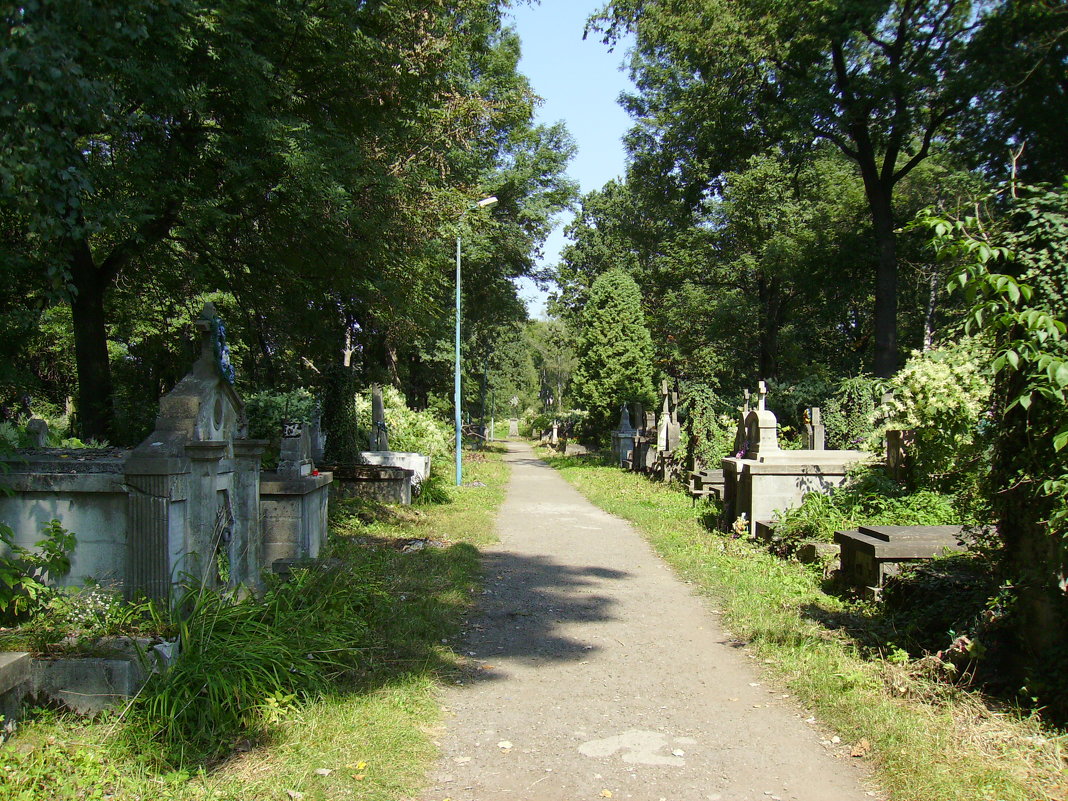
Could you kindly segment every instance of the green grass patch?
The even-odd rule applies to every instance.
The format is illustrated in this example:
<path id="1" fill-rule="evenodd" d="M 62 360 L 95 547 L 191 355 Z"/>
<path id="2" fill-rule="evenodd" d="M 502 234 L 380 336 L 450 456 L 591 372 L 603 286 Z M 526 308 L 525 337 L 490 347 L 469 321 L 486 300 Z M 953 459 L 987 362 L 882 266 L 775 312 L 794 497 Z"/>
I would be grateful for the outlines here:
<path id="1" fill-rule="evenodd" d="M 185 625 L 190 648 L 170 677 L 151 687 L 129 708 L 88 720 L 48 710 L 36 710 L 0 749 L 0 798 L 9 799 L 269 799 L 361 799 L 391 801 L 417 794 L 436 755 L 429 730 L 442 719 L 436 689 L 459 662 L 449 643 L 480 584 L 478 547 L 495 541 L 494 514 L 503 500 L 509 469 L 497 452 L 467 454 L 464 487 L 447 486 L 439 502 L 401 509 L 355 500 L 332 503 L 331 556 L 339 561 L 330 572 L 298 576 L 290 588 L 277 588 L 264 599 L 228 604 Z"/>
<path id="2" fill-rule="evenodd" d="M 875 657 L 842 630 L 825 624 L 848 612 L 845 602 L 822 591 L 821 576 L 803 565 L 778 558 L 749 543 L 710 531 L 701 523 L 710 510 L 677 489 L 588 459 L 550 456 L 546 460 L 596 505 L 635 524 L 676 571 L 712 598 L 731 634 L 745 643 L 823 723 L 835 729 L 846 744 L 868 743 L 867 757 L 888 797 L 902 801 L 1027 801 L 1068 798 L 1065 734 L 1044 729 L 1036 719 L 991 708 L 976 694 L 926 678 L 922 662 L 900 663 Z"/>

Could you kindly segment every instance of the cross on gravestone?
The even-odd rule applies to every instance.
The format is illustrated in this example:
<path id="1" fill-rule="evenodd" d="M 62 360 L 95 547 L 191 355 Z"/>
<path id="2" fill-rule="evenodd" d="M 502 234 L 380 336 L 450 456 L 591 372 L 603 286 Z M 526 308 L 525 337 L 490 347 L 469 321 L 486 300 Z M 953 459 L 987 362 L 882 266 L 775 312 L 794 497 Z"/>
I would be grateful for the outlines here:
<path id="1" fill-rule="evenodd" d="M 370 436 L 370 451 L 388 451 L 388 429 L 386 423 L 381 384 L 375 383 L 372 387 L 372 428 Z"/>
<path id="2" fill-rule="evenodd" d="M 767 388 L 765 380 L 759 380 L 758 385 L 759 398 L 758 401 L 758 411 L 766 411 L 766 402 Z"/>
<path id="3" fill-rule="evenodd" d="M 751 394 L 749 389 L 747 388 L 743 390 L 744 398 L 744 402 L 742 411 L 744 416 L 746 414 L 750 411 L 750 398 Z"/>

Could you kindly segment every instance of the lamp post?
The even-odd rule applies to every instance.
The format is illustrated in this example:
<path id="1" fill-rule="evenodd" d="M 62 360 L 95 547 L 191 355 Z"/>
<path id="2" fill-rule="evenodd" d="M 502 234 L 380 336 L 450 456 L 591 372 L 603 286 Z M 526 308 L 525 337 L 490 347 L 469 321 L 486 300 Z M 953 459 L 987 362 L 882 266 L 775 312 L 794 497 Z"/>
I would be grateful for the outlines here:
<path id="1" fill-rule="evenodd" d="M 455 322 L 455 359 L 454 382 L 455 430 L 455 476 L 457 487 L 462 485 L 461 377 L 460 346 L 461 300 L 461 234 L 458 229 L 456 237 Z M 489 208 L 497 204 L 498 200 L 495 196 L 490 196 L 470 205 L 468 209 Z"/>

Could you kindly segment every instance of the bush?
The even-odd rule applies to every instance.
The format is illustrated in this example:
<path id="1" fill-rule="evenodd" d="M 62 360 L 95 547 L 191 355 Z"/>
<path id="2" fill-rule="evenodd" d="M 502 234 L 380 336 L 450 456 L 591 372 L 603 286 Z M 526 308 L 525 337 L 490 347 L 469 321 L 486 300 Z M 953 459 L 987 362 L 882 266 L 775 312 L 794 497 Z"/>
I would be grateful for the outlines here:
<path id="1" fill-rule="evenodd" d="M 992 378 L 990 349 L 980 339 L 968 337 L 925 352 L 914 352 L 902 369 L 889 380 L 888 387 L 892 392 L 890 399 L 880 407 L 880 413 L 886 417 L 886 428 L 914 429 L 915 441 L 909 456 L 909 484 L 915 487 L 925 487 L 948 491 L 976 484 L 981 458 L 976 442 L 983 416 L 989 405 Z"/>
<path id="2" fill-rule="evenodd" d="M 732 416 L 722 410 L 728 407 L 709 386 L 695 382 L 683 384 L 680 405 L 686 417 L 681 446 L 691 459 L 696 469 L 698 465 L 706 469 L 718 469 L 722 459 L 730 455 L 734 445 L 736 424 Z"/>
<path id="3" fill-rule="evenodd" d="M 861 525 L 949 525 L 974 523 L 972 519 L 958 509 L 953 496 L 926 490 L 910 493 L 889 478 L 881 467 L 866 467 L 853 473 L 845 486 L 828 495 L 820 493 L 808 493 L 799 506 L 777 513 L 776 535 L 781 539 L 783 549 L 791 553 L 801 543 L 807 541 L 832 541 L 834 531 L 856 528 Z"/>
<path id="4" fill-rule="evenodd" d="M 839 381 L 833 396 L 825 404 L 821 413 L 825 429 L 827 447 L 831 449 L 854 449 L 870 447 L 875 427 L 875 413 L 878 399 L 881 393 L 881 384 L 875 379 L 864 374 Z"/>
<path id="5" fill-rule="evenodd" d="M 14 543 L 14 534 L 10 526 L 0 523 L 0 542 L 8 550 L 8 555 L 0 555 L 0 621 L 7 625 L 28 617 L 45 605 L 54 592 L 46 582 L 53 582 L 69 573 L 71 566 L 70 555 L 76 544 L 76 536 L 64 528 L 58 520 L 54 519 L 43 525 L 45 538 L 36 543 L 37 553 Z"/>

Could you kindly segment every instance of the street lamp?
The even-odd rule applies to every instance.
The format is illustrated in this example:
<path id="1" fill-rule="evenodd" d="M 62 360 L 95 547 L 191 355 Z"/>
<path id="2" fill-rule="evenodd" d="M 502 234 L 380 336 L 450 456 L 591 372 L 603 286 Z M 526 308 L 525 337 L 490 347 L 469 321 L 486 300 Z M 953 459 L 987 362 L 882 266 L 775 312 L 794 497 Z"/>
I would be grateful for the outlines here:
<path id="1" fill-rule="evenodd" d="M 455 474 L 457 487 L 462 485 L 461 379 L 460 346 L 461 300 L 461 236 L 459 228 L 456 237 L 455 324 L 455 361 L 454 384 L 455 426 Z M 465 212 L 473 209 L 490 208 L 497 204 L 498 200 L 495 196 L 490 196 L 471 204 Z"/>

